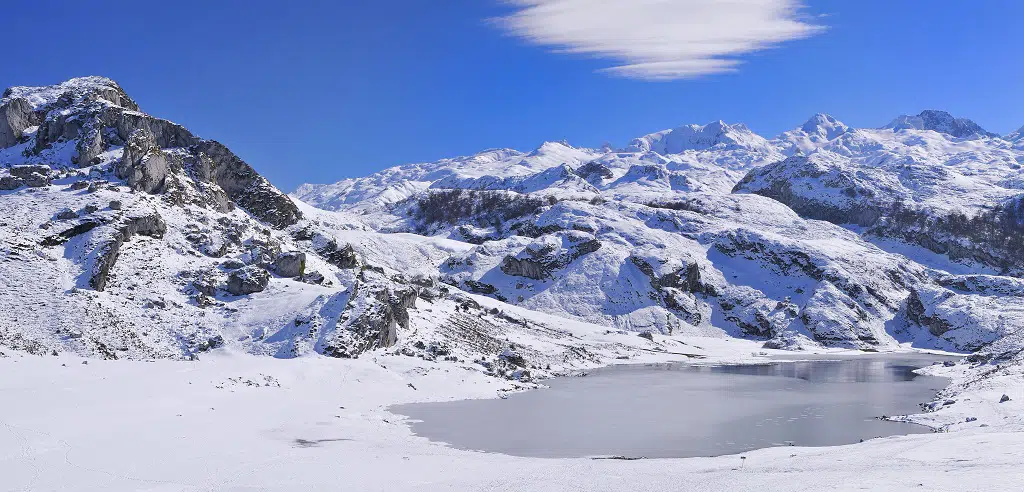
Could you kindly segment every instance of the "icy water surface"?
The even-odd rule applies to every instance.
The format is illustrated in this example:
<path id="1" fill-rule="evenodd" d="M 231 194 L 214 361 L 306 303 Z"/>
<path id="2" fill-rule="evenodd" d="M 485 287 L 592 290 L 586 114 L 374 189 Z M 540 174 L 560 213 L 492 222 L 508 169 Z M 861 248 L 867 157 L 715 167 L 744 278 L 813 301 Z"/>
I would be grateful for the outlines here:
<path id="1" fill-rule="evenodd" d="M 931 432 L 928 428 L 912 424 L 877 420 L 879 416 L 918 413 L 920 403 L 930 401 L 947 380 L 915 375 L 913 370 L 943 359 L 932 355 L 868 355 L 845 359 L 774 363 L 761 365 L 708 366 L 664 365 L 618 366 L 592 371 L 587 377 L 561 378 L 550 381 L 550 389 L 530 391 L 501 399 L 414 404 L 393 407 L 391 411 L 411 417 L 414 433 L 458 448 L 534 457 L 584 457 L 588 456 L 663 457 L 715 456 L 780 445 L 817 446 L 846 444 L 883 436 Z"/>

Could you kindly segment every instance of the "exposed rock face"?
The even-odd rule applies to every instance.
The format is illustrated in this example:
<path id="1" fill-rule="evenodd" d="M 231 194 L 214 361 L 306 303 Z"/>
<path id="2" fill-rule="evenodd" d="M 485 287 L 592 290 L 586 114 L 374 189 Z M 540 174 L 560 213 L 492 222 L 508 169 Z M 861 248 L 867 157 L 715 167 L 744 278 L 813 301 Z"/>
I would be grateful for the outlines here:
<path id="1" fill-rule="evenodd" d="M 22 137 L 25 129 L 38 124 L 38 118 L 32 108 L 28 101 L 23 98 L 14 98 L 0 105 L 0 148 L 6 148 L 17 144 Z"/>
<path id="2" fill-rule="evenodd" d="M 106 286 L 110 272 L 117 260 L 123 244 L 137 234 L 157 238 L 162 238 L 166 232 L 167 226 L 159 214 L 155 214 L 129 218 L 117 229 L 109 240 L 99 248 L 90 279 L 90 284 L 96 291 L 103 291 Z"/>
<path id="3" fill-rule="evenodd" d="M 10 169 L 11 176 L 19 180 L 26 185 L 32 187 L 37 187 L 48 186 L 51 182 L 49 174 L 51 170 L 48 166 L 36 165 L 24 165 L 20 166 L 15 166 Z"/>
<path id="4" fill-rule="evenodd" d="M 41 242 L 42 245 L 47 246 L 54 246 L 62 244 L 66 242 L 72 238 L 85 233 L 101 225 L 101 222 L 93 220 L 87 220 L 73 226 L 57 234 L 46 237 Z"/>
<path id="5" fill-rule="evenodd" d="M 230 199 L 259 219 L 277 228 L 284 228 L 297 222 L 301 215 L 296 205 L 285 195 L 276 189 L 250 166 L 217 141 L 202 140 L 190 148 L 193 153 L 210 159 L 213 164 L 212 174 L 216 183 L 225 191 Z"/>
<path id="6" fill-rule="evenodd" d="M 753 193 L 771 198 L 785 204 L 803 217 L 827 221 L 837 224 L 854 224 L 868 228 L 869 234 L 899 239 L 957 259 L 971 259 L 1010 273 L 1024 271 L 1024 210 L 1020 206 L 1022 195 L 991 203 L 977 211 L 965 213 L 961 207 L 942 208 L 914 203 L 915 190 L 903 186 L 899 173 L 919 172 L 933 180 L 963 180 L 948 169 L 923 167 L 919 171 L 911 167 L 890 169 L 870 167 L 852 161 L 846 157 L 828 152 L 819 152 L 808 156 L 795 156 L 751 171 L 735 186 L 734 191 Z"/>
<path id="7" fill-rule="evenodd" d="M 185 203 L 187 194 L 202 195 L 200 201 L 210 204 L 219 211 L 227 211 L 231 200 L 259 219 L 278 229 L 293 224 L 302 216 L 293 202 L 219 142 L 199 138 L 180 125 L 140 112 L 138 107 L 116 83 L 107 79 L 92 77 L 73 80 L 61 85 L 48 88 L 12 88 L 5 97 L 2 128 L 2 141 L 19 138 L 27 124 L 39 124 L 30 153 L 41 156 L 56 143 L 74 141 L 77 152 L 72 161 L 81 167 L 99 164 L 103 153 L 119 146 L 124 146 L 123 157 L 115 172 L 134 189 L 150 193 L 165 193 L 173 203 Z M 19 95 L 33 92 L 47 94 L 60 92 L 60 96 L 37 103 L 35 108 Z M 197 188 L 193 192 L 182 188 Z M 17 183 L 7 182 L 8 188 Z"/>
<path id="8" fill-rule="evenodd" d="M 0 179 L 0 190 L 7 191 L 14 190 L 26 185 L 22 179 L 12 176 L 2 176 Z"/>
<path id="9" fill-rule="evenodd" d="M 549 277 L 550 272 L 547 266 L 541 262 L 527 258 L 517 258 L 508 254 L 503 260 L 500 267 L 501 271 L 508 275 L 524 277 L 539 280 L 543 280 Z"/>
<path id="10" fill-rule="evenodd" d="M 303 275 L 305 270 L 306 258 L 305 253 L 299 252 L 286 252 L 278 255 L 273 264 L 273 268 L 278 275 L 285 277 L 299 277 Z"/>
<path id="11" fill-rule="evenodd" d="M 232 295 L 238 296 L 264 291 L 269 282 L 269 275 L 264 269 L 254 265 L 250 265 L 234 271 L 228 276 L 227 289 Z"/>
<path id="12" fill-rule="evenodd" d="M 582 166 L 575 170 L 575 173 L 590 183 L 599 183 L 604 180 L 612 178 L 613 174 L 610 168 L 596 161 L 592 161 Z"/>
<path id="13" fill-rule="evenodd" d="M 584 255 L 595 252 L 601 248 L 601 243 L 585 232 L 568 231 L 563 234 L 568 245 L 567 247 L 555 243 L 558 239 L 554 237 L 542 238 L 542 241 L 530 245 L 516 256 L 508 255 L 503 259 L 500 267 L 502 271 L 508 275 L 519 276 L 539 280 L 550 278 L 555 271 L 564 267 Z"/>
<path id="14" fill-rule="evenodd" d="M 132 189 L 152 194 L 161 191 L 170 169 L 170 156 L 161 151 L 152 132 L 146 129 L 138 129 L 131 134 L 123 149 L 123 156 L 116 169 L 117 176 L 125 180 Z"/>
<path id="15" fill-rule="evenodd" d="M 908 320 L 928 329 L 930 333 L 963 350 L 977 350 L 985 344 L 1017 331 L 1024 326 L 1024 280 L 1008 277 L 981 275 L 947 275 L 938 279 L 938 285 L 921 284 L 913 287 L 906 304 L 906 316 Z"/>
<path id="16" fill-rule="evenodd" d="M 862 176 L 840 164 L 841 157 L 827 154 L 817 154 L 810 156 L 794 156 L 749 172 L 735 187 L 732 191 L 754 193 L 774 199 L 785 204 L 804 217 L 840 224 L 874 225 L 892 203 L 891 195 L 898 196 L 899 190 L 878 190 L 878 185 L 868 177 Z M 841 198 L 835 198 L 794 188 L 800 180 L 818 182 L 832 191 Z"/>
<path id="17" fill-rule="evenodd" d="M 365 351 L 394 346 L 398 340 L 398 328 L 410 329 L 409 309 L 415 308 L 418 290 L 414 287 L 383 282 L 372 273 L 368 276 L 363 275 L 357 292 L 353 294 L 339 321 L 339 325 L 343 325 L 324 349 L 326 355 L 345 358 L 357 356 Z"/>
<path id="18" fill-rule="evenodd" d="M 322 248 L 317 251 L 325 260 L 340 268 L 347 269 L 357 268 L 359 264 L 358 256 L 351 244 L 347 244 L 341 247 L 332 239 Z"/>

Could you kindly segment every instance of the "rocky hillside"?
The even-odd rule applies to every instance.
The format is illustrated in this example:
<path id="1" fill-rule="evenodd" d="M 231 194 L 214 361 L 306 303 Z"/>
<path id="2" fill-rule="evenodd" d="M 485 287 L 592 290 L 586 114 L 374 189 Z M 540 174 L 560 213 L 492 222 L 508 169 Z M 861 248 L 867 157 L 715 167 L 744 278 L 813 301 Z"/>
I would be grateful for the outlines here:
<path id="1" fill-rule="evenodd" d="M 503 150 L 429 163 L 407 165 L 330 185 L 303 185 L 293 196 L 325 209 L 358 213 L 365 223 L 382 232 L 408 232 L 472 244 L 472 248 L 447 260 L 439 269 L 442 283 L 536 310 L 636 331 L 762 337 L 769 346 L 792 348 L 816 344 L 871 349 L 906 344 L 973 351 L 1024 327 L 1023 297 L 1011 286 L 1020 281 L 1024 150 L 1016 134 L 1000 138 L 968 120 L 929 110 L 916 116 L 902 116 L 881 129 L 855 129 L 824 113 L 775 138 L 766 139 L 737 124 L 689 125 L 640 137 L 622 149 L 586 149 L 549 141 L 531 153 Z"/>
<path id="2" fill-rule="evenodd" d="M 1013 344 L 1024 324 L 1021 246 L 1024 147 L 1017 136 L 997 137 L 966 120 L 935 112 L 901 118 L 883 129 L 853 129 L 828 115 L 816 115 L 799 127 L 770 140 L 736 124 L 691 125 L 639 137 L 623 149 L 586 149 L 551 141 L 528 153 L 503 148 L 432 163 L 406 165 L 329 185 L 303 185 L 291 198 L 278 190 L 226 146 L 145 112 L 112 80 L 90 76 L 47 87 L 11 87 L 0 102 L 0 283 L 0 348 L 43 354 L 67 352 L 107 358 L 193 358 L 221 346 L 279 358 L 315 353 L 348 359 L 373 350 L 461 362 L 518 380 L 645 351 L 672 352 L 674 334 L 748 337 L 778 348 L 829 346 L 884 350 L 902 344 L 973 351 Z"/>
<path id="3" fill-rule="evenodd" d="M 103 358 L 196 358 L 203 352 L 227 345 L 256 354 L 290 357 L 316 352 L 336 357 L 356 357 L 368 350 L 388 349 L 425 358 L 480 362 L 488 372 L 520 379 L 529 378 L 528 364 L 536 373 L 592 362 L 587 347 L 616 356 L 648 341 L 634 337 L 620 337 L 624 342 L 584 342 L 546 351 L 512 347 L 507 338 L 568 337 L 564 330 L 548 326 L 551 317 L 514 315 L 494 307 L 486 308 L 465 293 L 438 283 L 439 265 L 471 245 L 418 236 L 379 234 L 349 215 L 313 209 L 284 195 L 223 144 L 196 136 L 180 125 L 146 114 L 113 80 L 89 76 L 48 87 L 14 87 L 5 91 L 0 109 L 0 287 L 0 349 L 45 354 L 68 352 Z"/>

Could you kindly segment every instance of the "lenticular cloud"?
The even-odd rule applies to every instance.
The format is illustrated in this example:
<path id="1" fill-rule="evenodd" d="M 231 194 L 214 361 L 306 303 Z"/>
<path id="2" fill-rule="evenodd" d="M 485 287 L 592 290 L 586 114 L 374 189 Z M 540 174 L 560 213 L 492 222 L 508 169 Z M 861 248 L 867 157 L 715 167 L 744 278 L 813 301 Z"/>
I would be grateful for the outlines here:
<path id="1" fill-rule="evenodd" d="M 809 37 L 823 30 L 823 26 L 813 24 L 800 14 L 804 4 L 799 0 L 509 0 L 515 11 L 494 21 L 508 32 L 535 44 L 550 47 L 557 51 L 583 54 L 612 59 L 620 64 L 604 70 L 619 76 L 642 79 L 669 80 L 733 71 L 739 63 L 738 56 L 774 46 L 785 41 Z"/>

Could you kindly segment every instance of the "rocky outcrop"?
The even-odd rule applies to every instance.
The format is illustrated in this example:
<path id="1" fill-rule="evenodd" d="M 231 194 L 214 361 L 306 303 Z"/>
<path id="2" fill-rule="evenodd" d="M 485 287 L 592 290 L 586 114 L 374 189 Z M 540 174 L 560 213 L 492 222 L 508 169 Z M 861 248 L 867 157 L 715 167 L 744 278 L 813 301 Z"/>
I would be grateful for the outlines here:
<path id="1" fill-rule="evenodd" d="M 129 187 L 135 190 L 153 194 L 162 190 L 167 176 L 170 171 L 170 156 L 161 151 L 152 132 L 145 129 L 140 129 L 133 132 L 129 137 L 123 149 L 123 155 L 116 168 L 116 175 L 120 178 L 125 179 Z"/>
<path id="2" fill-rule="evenodd" d="M 913 287 L 906 303 L 906 320 L 927 329 L 930 333 L 961 350 L 974 351 L 1000 338 L 1024 329 L 1024 280 L 1008 277 L 981 275 L 947 275 L 938 279 L 938 285 L 922 284 Z"/>
<path id="3" fill-rule="evenodd" d="M 273 264 L 274 271 L 279 275 L 283 277 L 300 277 L 305 273 L 306 257 L 305 253 L 299 252 L 285 252 L 278 255 Z"/>
<path id="4" fill-rule="evenodd" d="M 183 203 L 181 185 L 198 188 L 193 194 L 208 195 L 207 202 L 220 211 L 228 211 L 230 199 L 254 216 L 276 228 L 282 228 L 295 223 L 302 216 L 294 203 L 247 164 L 220 143 L 199 138 L 180 125 L 139 112 L 138 107 L 113 80 L 99 78 L 85 78 L 68 81 L 64 94 L 26 114 L 26 100 L 15 96 L 34 88 L 16 88 L 4 99 L 5 117 L 3 142 L 19 137 L 26 124 L 39 122 L 32 153 L 39 154 L 59 142 L 74 141 L 77 152 L 72 161 L 81 167 L 99 164 L 101 154 L 119 146 L 125 146 L 124 155 L 115 172 L 134 189 L 150 193 L 174 192 L 170 197 L 174 203 Z M 166 187 L 172 177 L 176 187 Z M 183 172 L 186 162 L 191 176 Z M 7 182 L 8 187 L 17 183 Z"/>
<path id="5" fill-rule="evenodd" d="M 584 255 L 595 252 L 601 248 L 601 243 L 590 235 L 580 231 L 568 231 L 563 234 L 570 245 L 565 249 L 551 241 L 558 238 L 550 237 L 528 246 L 516 256 L 508 255 L 504 257 L 500 266 L 501 271 L 508 275 L 517 276 L 539 280 L 550 278 L 555 271 L 563 268 Z"/>
<path id="6" fill-rule="evenodd" d="M 101 222 L 94 220 L 88 220 L 77 224 L 59 233 L 45 237 L 40 243 L 44 246 L 55 246 L 63 244 L 72 238 L 85 233 L 101 225 Z"/>
<path id="7" fill-rule="evenodd" d="M 24 186 L 24 181 L 20 179 L 13 176 L 2 176 L 0 179 L 0 191 L 9 191 L 17 189 Z"/>
<path id="8" fill-rule="evenodd" d="M 27 100 L 23 98 L 13 98 L 0 105 L 0 148 L 8 148 L 20 142 L 26 129 L 33 126 L 38 125 L 38 117 Z"/>
<path id="9" fill-rule="evenodd" d="M 575 170 L 576 174 L 591 184 L 600 183 L 604 180 L 611 179 L 613 176 L 611 169 L 597 161 L 592 161 L 587 163 Z"/>
<path id="10" fill-rule="evenodd" d="M 52 168 L 42 165 L 22 165 L 20 166 L 13 166 L 10 170 L 11 176 L 19 180 L 26 185 L 32 187 L 37 187 L 48 186 L 51 182 L 50 173 Z"/>
<path id="11" fill-rule="evenodd" d="M 325 355 L 344 358 L 355 357 L 366 351 L 394 346 L 398 340 L 398 328 L 410 329 L 409 309 L 415 308 L 418 291 L 415 287 L 404 285 L 383 285 L 375 280 L 368 281 L 364 278 L 357 291 L 353 294 L 339 320 L 339 325 L 343 325 L 323 350 Z"/>
<path id="12" fill-rule="evenodd" d="M 517 276 L 539 280 L 543 280 L 549 277 L 551 272 L 545 263 L 528 258 L 518 258 L 508 255 L 503 258 L 500 268 L 502 272 L 508 275 Z"/>
<path id="13" fill-rule="evenodd" d="M 155 238 L 162 238 L 166 232 L 167 226 L 159 214 L 154 213 L 149 215 L 133 217 L 126 220 L 113 234 L 111 238 L 98 248 L 89 283 L 96 291 L 103 291 L 107 284 L 110 272 L 116 262 L 123 244 L 137 234 Z"/>
<path id="14" fill-rule="evenodd" d="M 327 261 L 342 269 L 352 269 L 359 267 L 359 258 L 351 244 L 346 244 L 340 247 L 335 240 L 329 240 L 325 246 L 317 250 L 317 253 Z"/>
<path id="15" fill-rule="evenodd" d="M 203 140 L 190 148 L 193 154 L 211 159 L 212 167 L 211 173 L 215 181 L 227 194 L 229 198 L 258 219 L 276 228 L 284 228 L 297 222 L 301 216 L 297 206 L 289 198 L 274 187 L 251 167 L 220 143 L 212 140 Z"/>
<path id="16" fill-rule="evenodd" d="M 230 294 L 237 296 L 246 295 L 263 291 L 269 283 L 269 274 L 262 268 L 255 265 L 249 265 L 242 268 L 235 270 L 229 275 L 227 283 L 227 289 Z"/>
<path id="17" fill-rule="evenodd" d="M 843 166 L 841 157 L 824 154 L 816 154 L 811 156 L 798 155 L 751 171 L 732 189 L 734 193 L 753 193 L 773 199 L 785 204 L 803 217 L 840 224 L 873 225 L 893 203 L 884 198 L 892 193 L 881 193 L 869 179 Z M 828 195 L 806 191 L 798 186 L 806 182 L 817 183 L 836 192 Z M 808 189 L 814 185 L 805 185 Z"/>

